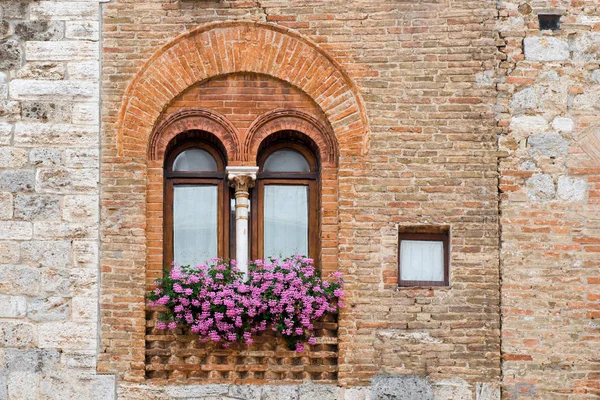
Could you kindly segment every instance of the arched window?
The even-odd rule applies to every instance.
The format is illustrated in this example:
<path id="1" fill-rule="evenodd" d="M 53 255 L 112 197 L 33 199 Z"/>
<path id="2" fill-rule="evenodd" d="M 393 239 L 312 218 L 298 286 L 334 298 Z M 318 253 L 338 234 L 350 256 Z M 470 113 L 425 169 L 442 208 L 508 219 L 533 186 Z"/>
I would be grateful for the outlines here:
<path id="1" fill-rule="evenodd" d="M 300 144 L 281 142 L 265 149 L 259 156 L 258 162 L 259 170 L 254 197 L 255 209 L 253 215 L 256 219 L 253 225 L 253 256 L 258 258 L 279 257 L 287 257 L 297 254 L 305 255 L 317 260 L 319 239 L 318 230 L 318 180 L 319 172 L 316 158 L 308 148 Z"/>
<path id="2" fill-rule="evenodd" d="M 226 228 L 229 217 L 228 213 L 229 189 L 225 182 L 225 161 L 220 152 L 208 143 L 192 141 L 177 146 L 167 155 L 165 167 L 165 205 L 164 256 L 165 262 L 169 264 L 174 261 L 181 265 L 194 265 L 206 262 L 212 258 L 228 256 Z"/>

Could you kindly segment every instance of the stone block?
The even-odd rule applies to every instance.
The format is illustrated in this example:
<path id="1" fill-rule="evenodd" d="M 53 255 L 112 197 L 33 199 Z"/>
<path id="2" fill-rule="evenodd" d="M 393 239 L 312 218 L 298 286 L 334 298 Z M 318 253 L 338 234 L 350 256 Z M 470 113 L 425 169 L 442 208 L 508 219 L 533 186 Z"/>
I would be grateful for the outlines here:
<path id="1" fill-rule="evenodd" d="M 75 369 L 96 369 L 96 351 L 83 351 L 63 351 L 61 354 L 61 363 L 68 368 Z"/>
<path id="2" fill-rule="evenodd" d="M 12 135 L 13 125 L 9 123 L 4 122 L 0 122 L 0 145 L 9 145 L 11 140 Z"/>
<path id="3" fill-rule="evenodd" d="M 4 39 L 12 34 L 12 29 L 10 22 L 6 20 L 0 20 L 0 39 Z"/>
<path id="4" fill-rule="evenodd" d="M 14 264 L 19 262 L 20 258 L 20 251 L 18 242 L 8 241 L 0 241 L 0 264 Z"/>
<path id="5" fill-rule="evenodd" d="M 81 20 L 88 19 L 97 20 L 99 15 L 98 2 L 84 2 L 62 1 L 40 1 L 31 4 L 30 16 L 32 20 L 41 20 L 45 19 L 52 20 L 63 20 L 67 21 L 74 20 Z"/>
<path id="6" fill-rule="evenodd" d="M 72 22 L 66 22 L 66 32 L 65 37 L 68 39 L 79 39 L 95 41 L 99 41 L 99 23 L 95 21 L 76 21 Z"/>
<path id="7" fill-rule="evenodd" d="M 61 80 L 65 78 L 66 69 L 63 63 L 56 62 L 29 62 L 16 72 L 15 76 L 17 79 L 32 80 Z"/>
<path id="8" fill-rule="evenodd" d="M 57 42 L 43 42 L 37 41 L 25 42 L 25 57 L 26 61 L 62 61 L 85 60 L 99 60 L 99 48 L 97 43 L 84 41 L 63 41 Z"/>
<path id="9" fill-rule="evenodd" d="M 8 78 L 6 73 L 0 72 L 0 99 L 4 100 L 8 98 Z"/>
<path id="10" fill-rule="evenodd" d="M 87 373 L 82 374 L 66 373 L 58 375 L 44 376 L 41 381 L 39 387 L 41 398 L 51 400 L 114 400 L 116 391 L 116 382 L 114 376 L 104 375 L 94 375 Z"/>
<path id="11" fill-rule="evenodd" d="M 299 386 L 299 400 L 312 400 L 316 399 L 329 400 L 337 400 L 339 395 L 339 387 L 331 385 L 321 385 L 308 382 L 309 383 L 304 383 Z"/>
<path id="12" fill-rule="evenodd" d="M 8 122 L 0 123 L 0 145 L 10 145 L 10 139 L 9 134 L 12 129 L 12 125 L 8 123 L 17 121 L 20 117 L 20 103 L 16 101 L 4 101 L 0 100 L 0 117 L 4 118 Z M 4 131 L 5 127 L 9 127 L 8 132 Z"/>
<path id="13" fill-rule="evenodd" d="M 590 76 L 590 79 L 592 82 L 600 84 L 600 69 L 595 69 L 597 70 L 593 70 Z"/>
<path id="14" fill-rule="evenodd" d="M 422 376 L 407 375 L 405 376 L 375 376 L 371 381 L 371 398 L 374 400 L 434 400 L 433 388 L 430 382 Z"/>
<path id="15" fill-rule="evenodd" d="M 219 398 L 228 394 L 229 389 L 229 385 L 221 384 L 208 384 L 204 385 L 192 385 L 170 386 L 165 387 L 165 394 L 173 398 L 205 398 L 212 397 Z"/>
<path id="16" fill-rule="evenodd" d="M 0 292 L 4 294 L 34 296 L 38 293 L 40 278 L 40 271 L 36 268 L 25 265 L 8 265 L 3 265 L 0 269 Z"/>
<path id="17" fill-rule="evenodd" d="M 30 241 L 21 243 L 20 247 L 22 262 L 26 263 L 32 266 L 42 267 L 63 268 L 70 266 L 71 254 L 71 242 L 67 240 L 63 240 L 61 241 Z"/>
<path id="18" fill-rule="evenodd" d="M 0 321 L 0 347 L 9 348 L 7 347 L 16 348 L 21 348 L 30 346 L 36 344 L 36 331 L 33 325 L 23 322 L 18 322 Z"/>
<path id="19" fill-rule="evenodd" d="M 24 19 L 27 15 L 29 3 L 28 1 L 18 0 L 3 0 L 1 4 L 2 14 L 5 19 Z"/>
<path id="20" fill-rule="evenodd" d="M 100 75 L 99 63 L 96 61 L 81 61 L 77 62 L 71 62 L 67 63 L 67 70 L 71 79 L 84 80 L 98 80 Z"/>
<path id="21" fill-rule="evenodd" d="M 70 271 L 66 269 L 45 268 L 40 272 L 41 280 L 40 293 L 44 296 L 67 297 L 71 297 L 73 294 L 72 287 L 74 282 L 72 280 Z"/>
<path id="22" fill-rule="evenodd" d="M 40 375 L 34 372 L 15 372 L 9 374 L 7 378 L 7 390 L 11 398 L 22 400 L 39 400 L 40 396 L 38 390 Z"/>
<path id="23" fill-rule="evenodd" d="M 517 115 L 525 113 L 528 110 L 533 110 L 539 108 L 543 105 L 542 99 L 545 89 L 543 88 L 529 87 L 516 92 L 513 96 L 511 100 L 510 105 L 513 115 Z"/>
<path id="24" fill-rule="evenodd" d="M 21 63 L 22 55 L 22 50 L 18 42 L 12 39 L 6 40 L 0 40 L 0 70 L 7 70 L 14 69 L 20 67 Z"/>
<path id="25" fill-rule="evenodd" d="M 600 33 L 596 32 L 578 32 L 573 43 L 573 58 L 575 61 L 598 62 L 600 61 Z"/>
<path id="26" fill-rule="evenodd" d="M 70 122 L 71 118 L 71 105 L 66 103 L 42 102 L 23 102 L 21 106 L 21 115 L 24 120 L 28 120 L 46 122 L 50 121 L 55 122 Z"/>
<path id="27" fill-rule="evenodd" d="M 49 100 L 53 101 L 68 100 L 74 101 L 79 100 L 97 99 L 99 95 L 99 84 L 94 82 L 72 80 L 62 81 L 47 81 L 27 79 L 15 79 L 10 82 L 10 89 L 11 97 L 16 100 Z"/>
<path id="28" fill-rule="evenodd" d="M 69 319 L 70 309 L 69 299 L 61 297 L 49 297 L 45 298 L 29 299 L 27 306 L 27 318 L 32 321 L 39 322 L 61 321 Z"/>
<path id="29" fill-rule="evenodd" d="M 371 400 L 370 387 L 351 387 L 343 389 L 343 400 Z"/>
<path id="30" fill-rule="evenodd" d="M 30 192 L 34 190 L 34 172 L 30 170 L 9 170 L 3 171 L 0 175 L 0 191 L 17 192 Z"/>
<path id="31" fill-rule="evenodd" d="M 475 400 L 501 400 L 501 392 L 500 388 L 498 384 L 490 383 L 476 383 L 476 393 Z"/>
<path id="32" fill-rule="evenodd" d="M 473 389 L 469 383 L 464 380 L 459 378 L 449 379 L 433 382 L 433 391 L 435 400 L 446 400 L 450 399 L 455 400 L 473 400 Z"/>
<path id="33" fill-rule="evenodd" d="M 63 321 L 59 322 L 53 322 L 43 323 L 39 325 L 39 348 L 83 349 L 87 349 L 91 350 L 95 349 L 96 341 L 96 326 L 95 322 L 82 323 L 76 322 Z"/>
<path id="34" fill-rule="evenodd" d="M 28 240 L 32 238 L 32 225 L 30 222 L 18 221 L 0 221 L 0 240 Z"/>
<path id="35" fill-rule="evenodd" d="M 533 134 L 542 133 L 549 129 L 549 124 L 543 117 L 539 116 L 522 116 L 518 117 L 512 117 L 510 123 L 510 129 L 515 137 L 526 137 Z"/>
<path id="36" fill-rule="evenodd" d="M 527 180 L 526 185 L 527 190 L 527 194 L 530 200 L 537 201 L 547 201 L 552 200 L 555 196 L 555 185 L 552 176 L 547 174 L 536 174 Z"/>
<path id="37" fill-rule="evenodd" d="M 79 102 L 81 103 L 77 103 L 73 106 L 72 121 L 74 124 L 89 125 L 97 125 L 99 122 L 99 104 L 95 102 L 91 103 L 83 103 Z"/>
<path id="38" fill-rule="evenodd" d="M 73 267 L 82 268 L 96 268 L 98 263 L 98 255 L 99 251 L 98 247 L 98 243 L 93 241 L 72 241 L 72 247 Z"/>
<path id="39" fill-rule="evenodd" d="M 60 360 L 60 352 L 56 350 L 22 349 L 11 349 L 6 349 L 4 358 L 6 367 L 9 373 L 16 372 L 23 372 L 50 373 L 55 372 Z"/>
<path id="40" fill-rule="evenodd" d="M 72 296 L 92 297 L 96 298 L 98 291 L 98 269 L 81 269 L 74 269 L 70 270 L 70 278 Z"/>
<path id="41" fill-rule="evenodd" d="M 98 169 L 78 169 L 62 168 L 41 168 L 37 170 L 36 179 L 36 188 L 37 192 L 56 193 L 92 192 L 97 192 L 98 176 Z"/>
<path id="42" fill-rule="evenodd" d="M 558 157 L 567 156 L 569 149 L 569 143 L 561 135 L 552 133 L 544 133 L 540 134 L 537 134 L 530 137 L 527 142 L 530 154 L 535 157 L 543 156 L 550 157 Z"/>
<path id="43" fill-rule="evenodd" d="M 88 224 L 76 223 L 56 222 L 45 221 L 41 222 L 33 222 L 34 238 L 42 240 L 69 239 L 88 239 L 97 237 L 98 227 L 96 224 L 92 225 Z"/>
<path id="44" fill-rule="evenodd" d="M 263 387 L 262 394 L 260 398 L 262 400 L 272 400 L 276 399 L 295 400 L 298 398 L 299 388 L 295 385 L 271 385 Z"/>
<path id="45" fill-rule="evenodd" d="M 15 219 L 32 220 L 53 220 L 60 219 L 60 197 L 49 195 L 42 195 L 34 194 L 30 195 L 26 194 L 17 194 L 15 197 L 15 213 Z"/>
<path id="46" fill-rule="evenodd" d="M 99 168 L 99 151 L 96 149 L 67 149 L 65 153 L 66 157 L 65 166 L 72 168 Z"/>
<path id="47" fill-rule="evenodd" d="M 26 305 L 26 298 L 23 296 L 18 296 L 0 295 L 0 318 L 21 318 L 25 317 L 27 308 Z"/>
<path id="48" fill-rule="evenodd" d="M 261 399 L 262 393 L 262 387 L 257 385 L 229 385 L 229 391 L 228 396 L 234 399 L 246 400 L 250 400 Z"/>
<path id="49" fill-rule="evenodd" d="M 5 220 L 12 219 L 13 215 L 13 197 L 11 193 L 0 192 L 0 220 Z"/>
<path id="50" fill-rule="evenodd" d="M 20 148 L 8 147 L 0 147 L 0 168 L 20 169 L 28 164 L 28 155 L 26 150 Z"/>
<path id="51" fill-rule="evenodd" d="M 14 35 L 24 41 L 43 41 L 60 40 L 64 34 L 64 23 L 59 22 L 39 21 L 25 21 L 14 24 Z"/>
<path id="52" fill-rule="evenodd" d="M 93 223 L 98 221 L 99 207 L 99 200 L 97 195 L 78 195 L 74 196 L 64 196 L 63 220 L 71 222 L 84 222 Z"/>
<path id="53" fill-rule="evenodd" d="M 558 38 L 546 36 L 532 36 L 524 38 L 524 51 L 526 60 L 533 61 L 560 61 L 569 59 L 570 53 L 567 41 Z"/>
<path id="54" fill-rule="evenodd" d="M 557 184 L 557 197 L 561 200 L 568 202 L 575 202 L 584 200 L 586 196 L 587 190 L 587 184 L 586 180 L 579 178 L 574 178 L 566 176 L 559 176 Z"/>
<path id="55" fill-rule="evenodd" d="M 92 126 L 61 124 L 27 123 L 18 123 L 15 127 L 15 144 L 24 147 L 59 146 L 64 147 L 96 147 L 98 142 L 98 126 Z"/>
<path id="56" fill-rule="evenodd" d="M 574 127 L 574 123 L 572 119 L 570 118 L 556 117 L 552 122 L 551 124 L 554 129 L 559 132 L 569 133 L 573 131 Z"/>
<path id="57" fill-rule="evenodd" d="M 77 297 L 72 298 L 71 302 L 72 306 L 72 317 L 73 321 L 96 321 L 98 316 L 98 299 L 91 297 Z"/>
<path id="58" fill-rule="evenodd" d="M 61 164 L 62 153 L 60 149 L 54 148 L 35 148 L 30 151 L 29 158 L 30 163 L 37 167 L 50 167 L 57 166 Z"/>

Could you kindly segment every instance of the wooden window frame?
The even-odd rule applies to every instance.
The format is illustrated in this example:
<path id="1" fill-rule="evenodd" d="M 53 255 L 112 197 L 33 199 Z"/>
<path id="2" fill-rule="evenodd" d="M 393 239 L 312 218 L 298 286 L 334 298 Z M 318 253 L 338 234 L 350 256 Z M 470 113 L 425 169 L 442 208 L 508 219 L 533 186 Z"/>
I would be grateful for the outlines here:
<path id="1" fill-rule="evenodd" d="M 449 233 L 399 233 L 398 240 L 398 287 L 416 287 L 449 286 L 449 260 L 450 256 L 449 249 Z M 410 240 L 443 242 L 443 252 L 444 260 L 443 264 L 444 272 L 444 281 L 425 281 L 403 280 L 401 278 L 402 267 L 401 262 L 401 244 L 403 240 Z"/>
<path id="2" fill-rule="evenodd" d="M 231 250 L 229 242 L 230 228 L 230 189 L 226 182 L 225 159 L 217 149 L 207 143 L 199 141 L 191 141 L 182 144 L 171 150 L 165 160 L 164 192 L 163 263 L 166 270 L 171 270 L 174 259 L 174 243 L 173 208 L 174 186 L 179 185 L 213 185 L 218 187 L 217 212 L 217 258 L 230 259 Z M 196 148 L 208 151 L 214 158 L 217 164 L 217 171 L 199 172 L 180 172 L 172 170 L 173 164 L 177 156 L 184 151 L 191 148 Z"/>
<path id="3" fill-rule="evenodd" d="M 315 157 L 311 151 L 304 146 L 294 142 L 282 142 L 270 146 L 260 154 L 258 160 L 259 172 L 257 176 L 256 184 L 251 196 L 252 205 L 250 218 L 251 228 L 250 248 L 251 258 L 264 258 L 264 185 L 302 185 L 308 187 L 308 252 L 307 256 L 313 259 L 315 268 L 318 268 L 318 260 L 320 248 L 320 219 L 319 215 L 320 193 L 320 177 L 319 166 Z M 267 172 L 263 170 L 266 159 L 275 152 L 284 149 L 294 150 L 303 155 L 310 165 L 310 172 Z"/>

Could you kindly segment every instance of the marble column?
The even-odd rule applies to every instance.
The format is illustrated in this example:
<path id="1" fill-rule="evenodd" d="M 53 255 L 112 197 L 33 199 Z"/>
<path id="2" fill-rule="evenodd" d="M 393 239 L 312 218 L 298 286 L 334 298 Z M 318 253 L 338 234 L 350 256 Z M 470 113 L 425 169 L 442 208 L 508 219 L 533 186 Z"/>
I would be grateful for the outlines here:
<path id="1" fill-rule="evenodd" d="M 245 277 L 247 277 L 248 267 L 249 245 L 249 228 L 248 224 L 249 208 L 249 189 L 253 187 L 256 179 L 258 167 L 248 166 L 229 166 L 226 169 L 228 182 L 235 190 L 236 239 L 236 259 L 238 268 L 243 272 Z"/>

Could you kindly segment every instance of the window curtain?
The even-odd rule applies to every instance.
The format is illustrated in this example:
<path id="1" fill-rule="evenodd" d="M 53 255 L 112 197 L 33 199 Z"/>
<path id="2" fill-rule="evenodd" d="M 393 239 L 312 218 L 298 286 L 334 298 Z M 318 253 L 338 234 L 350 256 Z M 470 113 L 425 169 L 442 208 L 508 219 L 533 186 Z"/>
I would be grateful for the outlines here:
<path id="1" fill-rule="evenodd" d="M 401 280 L 414 281 L 444 281 L 444 258 L 443 241 L 438 241 L 401 240 L 400 254 Z"/>
<path id="2" fill-rule="evenodd" d="M 214 185 L 176 185 L 174 189 L 173 207 L 174 243 L 174 260 L 180 265 L 195 265 L 201 263 L 206 263 L 209 259 L 217 257 L 218 222 L 217 213 L 218 186 Z"/>
<path id="3" fill-rule="evenodd" d="M 288 257 L 297 254 L 308 255 L 308 186 L 302 185 L 265 185 L 264 190 L 264 257 Z"/>

